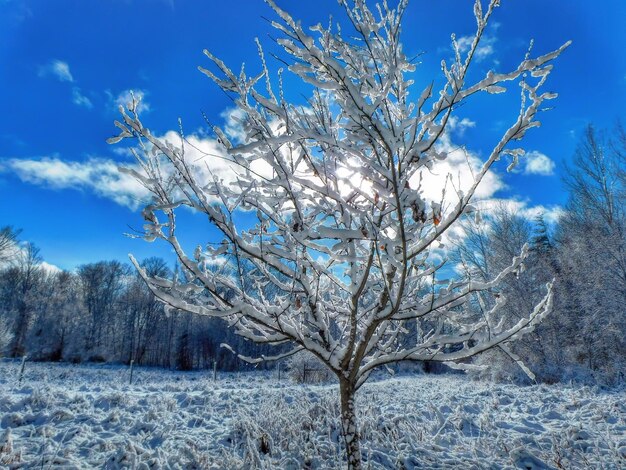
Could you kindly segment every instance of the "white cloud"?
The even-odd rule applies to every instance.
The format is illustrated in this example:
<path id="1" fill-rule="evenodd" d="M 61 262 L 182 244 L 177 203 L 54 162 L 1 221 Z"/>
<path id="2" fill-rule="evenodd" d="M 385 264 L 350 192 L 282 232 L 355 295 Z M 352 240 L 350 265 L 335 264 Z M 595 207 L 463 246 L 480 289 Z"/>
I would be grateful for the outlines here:
<path id="1" fill-rule="evenodd" d="M 475 126 L 475 122 L 466 118 L 460 119 L 454 117 L 450 120 L 448 129 L 440 141 L 438 152 L 448 153 L 444 161 L 437 161 L 431 170 L 423 168 L 421 186 L 423 197 L 428 201 L 440 202 L 442 195 L 442 187 L 447 186 L 446 205 L 455 205 L 454 189 L 448 179 L 452 177 L 455 187 L 466 192 L 474 182 L 474 176 L 482 169 L 483 159 L 476 154 L 454 144 L 449 136 L 450 132 L 460 137 L 467 129 Z M 223 148 L 215 139 L 202 137 L 192 134 L 186 136 L 185 149 L 186 160 L 194 166 L 199 181 L 209 181 L 215 177 L 222 180 L 227 184 L 236 181 L 237 174 L 242 169 L 230 160 Z M 500 173 L 488 170 L 475 194 L 475 199 L 480 200 L 491 199 L 500 190 L 507 187 Z M 225 120 L 224 131 L 232 141 L 242 144 L 245 140 L 245 134 L 241 126 L 241 111 L 228 109 L 220 115 Z M 262 160 L 255 160 L 252 164 L 253 171 L 263 177 L 272 177 L 272 168 Z M 175 131 L 170 131 L 159 138 L 177 147 L 181 145 L 180 135 Z M 363 186 L 354 182 L 359 176 L 356 167 L 339 169 L 344 172 L 344 178 L 352 180 L 351 185 Z M 412 187 L 417 188 L 419 184 L 419 173 L 411 181 Z M 350 188 L 347 184 L 341 192 L 350 192 Z M 287 152 L 286 148 L 280 150 Z M 302 177 L 308 176 L 302 173 Z"/>
<path id="2" fill-rule="evenodd" d="M 554 224 L 558 222 L 561 217 L 566 213 L 563 208 L 555 205 L 549 206 L 537 205 L 526 208 L 524 212 L 525 216 L 530 219 L 530 218 L 535 219 L 538 215 L 542 215 L 545 221 L 550 224 Z"/>
<path id="3" fill-rule="evenodd" d="M 457 199 L 453 196 L 455 188 L 467 192 L 475 180 L 475 176 L 479 173 L 484 162 L 478 155 L 452 142 L 449 133 L 445 133 L 439 141 L 437 152 L 447 154 L 445 159 L 434 163 L 432 170 L 424 168 L 421 171 L 422 180 L 421 185 L 425 200 L 438 202 L 442 200 L 442 188 L 447 187 L 446 200 L 448 204 L 456 204 Z M 492 170 L 485 174 L 474 195 L 474 200 L 491 199 L 497 191 L 504 189 L 506 185 L 500 175 Z M 411 179 L 411 186 L 417 189 L 421 175 L 418 173 Z M 455 187 L 449 182 L 445 181 L 451 177 Z"/>
<path id="4" fill-rule="evenodd" d="M 223 180 L 224 184 L 229 184 L 237 181 L 238 175 L 242 171 L 241 167 L 232 161 L 231 157 L 227 155 L 222 145 L 212 138 L 205 138 L 192 134 L 185 136 L 184 150 L 186 162 L 195 168 L 195 174 L 200 182 L 206 182 L 211 181 L 215 178 Z M 255 173 L 264 177 L 271 177 L 272 173 L 270 165 L 261 160 L 256 160 L 251 163 L 251 168 Z M 181 139 L 179 133 L 175 131 L 169 131 L 158 139 L 170 143 L 176 147 L 181 147 Z M 228 136 L 234 140 L 233 135 Z"/>
<path id="5" fill-rule="evenodd" d="M 447 126 L 447 130 L 452 133 L 460 137 L 464 135 L 466 130 L 470 128 L 474 128 L 476 126 L 476 122 L 469 119 L 465 117 L 461 119 L 455 116 L 450 116 Z"/>
<path id="6" fill-rule="evenodd" d="M 434 163 L 432 170 L 422 169 L 422 195 L 426 201 L 440 202 L 442 195 L 442 189 L 446 183 L 446 178 L 452 177 L 454 188 L 448 180 L 444 207 L 450 208 L 458 202 L 453 189 L 461 189 L 466 195 L 485 160 L 476 153 L 457 145 L 452 137 L 461 137 L 465 129 L 473 127 L 475 123 L 467 119 L 450 119 L 449 126 L 437 145 L 437 152 L 448 154 L 445 159 Z M 503 173 L 491 169 L 485 174 L 474 195 L 472 204 L 487 216 L 497 206 L 504 205 L 513 212 L 532 222 L 541 213 L 548 224 L 556 223 L 563 213 L 563 209 L 559 206 L 532 205 L 530 201 L 514 198 L 504 199 L 498 197 L 498 192 L 506 188 Z M 555 164 L 546 156 L 538 152 L 530 152 L 526 161 L 525 171 L 540 174 L 551 174 Z M 444 246 L 448 247 L 455 243 L 462 243 L 465 235 L 461 226 L 455 226 L 442 238 Z M 419 174 L 411 179 L 411 186 L 415 188 L 419 183 Z"/>
<path id="7" fill-rule="evenodd" d="M 72 97 L 74 104 L 85 107 L 90 109 L 94 106 L 93 105 L 90 99 L 82 94 L 80 88 L 76 87 L 74 87 L 72 91 Z"/>
<path id="8" fill-rule="evenodd" d="M 148 199 L 149 192 L 129 174 L 118 172 L 118 163 L 111 159 L 93 158 L 84 162 L 69 161 L 54 157 L 38 159 L 10 159 L 6 165 L 23 180 L 31 183 L 54 188 L 69 188 L 90 190 L 121 205 L 135 209 Z M 475 123 L 467 119 L 451 119 L 449 130 L 440 140 L 437 150 L 448 155 L 445 160 L 436 162 L 431 171 L 423 167 L 421 187 L 424 198 L 428 201 L 440 202 L 442 187 L 447 186 L 446 207 L 456 205 L 455 188 L 466 192 L 473 183 L 475 175 L 480 171 L 484 159 L 477 154 L 458 146 L 451 140 L 450 131 L 459 136 L 468 128 L 474 127 Z M 236 181 L 241 168 L 232 161 L 223 148 L 215 139 L 192 133 L 187 135 L 184 147 L 186 161 L 193 167 L 200 184 L 217 178 L 228 184 Z M 487 206 L 498 200 L 495 194 L 506 187 L 502 174 L 492 170 L 486 173 L 474 196 L 474 201 L 483 201 L 483 205 Z M 221 114 L 225 119 L 224 129 L 233 141 L 242 142 L 246 139 L 238 120 L 238 112 L 228 110 Z M 517 210 L 530 218 L 543 211 L 549 221 L 558 219 L 560 208 L 530 207 L 526 204 L 512 199 L 508 203 L 515 205 Z M 252 170 L 263 177 L 272 177 L 271 167 L 261 159 L 252 163 Z M 175 131 L 170 131 L 159 137 L 177 147 L 181 145 L 180 135 Z M 127 156 L 131 149 L 115 145 L 112 149 L 115 154 Z M 411 180 L 411 187 L 417 188 L 419 184 L 419 174 Z M 538 152 L 531 152 L 531 161 L 537 161 Z M 138 169 L 137 165 L 129 163 L 122 166 Z M 530 166 L 535 172 L 537 163 Z M 454 183 L 454 188 L 450 182 L 450 177 Z"/>
<path id="9" fill-rule="evenodd" d="M 139 89 L 128 89 L 121 92 L 115 97 L 110 91 L 107 91 L 112 106 L 117 113 L 120 106 L 121 106 L 127 109 L 134 99 L 138 101 L 137 110 L 140 113 L 146 113 L 150 111 L 150 105 L 146 99 L 145 99 L 149 92 Z"/>
<path id="10" fill-rule="evenodd" d="M 69 65 L 65 62 L 60 60 L 54 60 L 49 63 L 39 68 L 39 76 L 43 77 L 51 75 L 55 77 L 60 81 L 74 82 L 74 79 L 71 73 Z"/>
<path id="11" fill-rule="evenodd" d="M 55 274 L 63 271 L 60 269 L 57 265 L 51 264 L 45 261 L 42 261 L 39 266 L 47 273 L 50 274 Z"/>
<path id="12" fill-rule="evenodd" d="M 75 83 L 75 80 L 70 70 L 68 63 L 60 60 L 54 60 L 49 63 L 39 68 L 39 76 L 41 77 L 52 76 L 62 82 L 66 82 Z M 74 86 L 72 89 L 72 100 L 74 104 L 90 109 L 94 106 L 91 101 L 87 96 L 86 97 L 78 86 Z"/>
<path id="13" fill-rule="evenodd" d="M 230 140 L 234 143 L 244 143 L 246 136 L 242 125 L 242 121 L 245 117 L 244 111 L 238 108 L 230 108 L 223 111 L 220 116 L 225 122 L 223 130 Z"/>
<path id="14" fill-rule="evenodd" d="M 480 41 L 478 46 L 475 51 L 474 56 L 475 60 L 479 62 L 486 59 L 495 53 L 495 49 L 494 46 L 498 39 L 494 36 L 483 36 Z M 460 52 L 464 53 L 468 52 L 474 39 L 474 36 L 464 36 L 456 39 Z"/>
<path id="15" fill-rule="evenodd" d="M 548 176 L 554 174 L 555 164 L 548 156 L 537 151 L 527 152 L 524 158 L 525 163 L 524 170 L 524 174 L 532 174 Z"/>
<path id="16" fill-rule="evenodd" d="M 149 192 L 133 176 L 118 171 L 121 166 L 142 172 L 136 163 L 119 163 L 111 159 L 99 158 L 91 158 L 84 162 L 64 160 L 58 157 L 44 157 L 46 158 L 10 159 L 5 165 L 5 169 L 15 172 L 20 179 L 29 183 L 59 189 L 80 189 L 92 191 L 100 196 L 107 198 L 120 205 L 136 209 L 149 199 Z M 236 181 L 241 168 L 231 160 L 223 148 L 215 139 L 201 137 L 194 134 L 185 135 L 184 149 L 186 162 L 192 167 L 199 182 L 208 182 L 216 178 L 228 184 Z M 264 177 L 270 177 L 272 173 L 271 167 L 260 159 L 252 163 L 251 168 L 254 172 Z M 181 142 L 180 135 L 175 131 L 169 131 L 162 136 L 156 136 L 162 140 L 180 148 Z M 114 147 L 112 152 L 122 155 L 128 155 L 131 149 L 122 147 Z M 168 166 L 164 166 L 161 171 L 167 171 Z"/>
<path id="17" fill-rule="evenodd" d="M 26 259 L 28 255 L 28 247 L 31 243 L 23 241 L 21 242 L 14 242 L 9 246 L 5 248 L 6 250 L 2 259 L 0 259 L 0 269 L 4 269 L 8 267 L 18 265 Z M 55 265 L 42 260 L 38 265 L 42 270 L 49 274 L 55 274 L 60 272 L 63 270 Z"/>
<path id="18" fill-rule="evenodd" d="M 147 190 L 130 175 L 119 172 L 118 165 L 115 161 L 107 159 L 92 158 L 85 162 L 65 161 L 57 157 L 49 157 L 38 159 L 11 159 L 6 166 L 15 172 L 20 179 L 29 183 L 61 189 L 83 189 L 90 190 L 103 197 L 108 198 L 121 205 L 134 209 L 138 207 L 148 196 Z"/>
<path id="19" fill-rule="evenodd" d="M 477 204 L 480 211 L 488 214 L 497 208 L 504 207 L 509 211 L 525 218 L 530 221 L 534 221 L 538 215 L 542 215 L 545 221 L 550 224 L 555 224 L 564 213 L 564 209 L 560 206 L 556 205 L 544 206 L 546 205 L 530 205 L 529 201 L 516 199 L 504 199 L 492 198 L 494 199 L 484 200 Z"/>

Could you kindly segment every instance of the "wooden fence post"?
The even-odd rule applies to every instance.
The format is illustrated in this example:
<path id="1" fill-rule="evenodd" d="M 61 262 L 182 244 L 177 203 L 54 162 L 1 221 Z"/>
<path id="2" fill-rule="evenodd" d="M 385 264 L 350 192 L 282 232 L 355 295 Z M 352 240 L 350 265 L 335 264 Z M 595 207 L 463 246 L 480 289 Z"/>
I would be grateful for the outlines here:
<path id="1" fill-rule="evenodd" d="M 18 385 L 21 386 L 24 374 L 25 368 L 25 364 L 27 357 L 27 355 L 24 355 L 22 359 L 19 376 Z"/>

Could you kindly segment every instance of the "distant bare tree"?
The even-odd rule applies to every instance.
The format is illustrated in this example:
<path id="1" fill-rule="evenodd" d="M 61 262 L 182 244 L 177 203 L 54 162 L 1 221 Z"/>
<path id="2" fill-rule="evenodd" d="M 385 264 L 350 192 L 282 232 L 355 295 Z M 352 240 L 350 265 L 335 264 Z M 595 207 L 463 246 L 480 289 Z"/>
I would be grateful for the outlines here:
<path id="1" fill-rule="evenodd" d="M 42 260 L 39 250 L 32 243 L 28 243 L 21 248 L 16 266 L 12 268 L 16 279 L 14 296 L 15 298 L 15 310 L 14 333 L 13 344 L 11 348 L 11 355 L 14 357 L 23 355 L 27 352 L 25 348 L 27 333 L 30 326 L 35 308 L 36 299 L 34 297 L 39 280 L 42 273 L 40 265 Z"/>
<path id="2" fill-rule="evenodd" d="M 13 340 L 13 334 L 10 329 L 10 326 L 5 318 L 0 317 L 0 358 Z"/>
<path id="3" fill-rule="evenodd" d="M 9 261 L 13 260 L 17 257 L 19 249 L 18 244 L 18 238 L 20 231 L 8 226 L 0 228 L 0 268 Z"/>
<path id="4" fill-rule="evenodd" d="M 78 267 L 78 275 L 82 290 L 87 316 L 87 330 L 85 334 L 85 350 L 90 352 L 92 358 L 106 359 L 106 352 L 111 350 L 115 335 L 118 308 L 117 304 L 121 297 L 125 286 L 126 277 L 129 273 L 129 267 L 117 261 L 104 261 L 85 265 Z"/>
<path id="5" fill-rule="evenodd" d="M 552 246 L 543 217 L 536 217 L 536 225 L 506 204 L 502 203 L 485 212 L 480 220 L 466 219 L 461 225 L 466 236 L 453 252 L 452 258 L 468 279 L 488 279 L 493 272 L 498 272 L 505 267 L 512 255 L 522 249 L 525 245 L 529 245 L 529 255 L 524 262 L 524 275 L 507 277 L 495 290 L 497 298 L 506 298 L 507 320 L 513 322 L 524 316 L 524 312 L 532 308 L 544 295 L 540 287 L 555 278 L 556 251 Z M 481 364 L 489 364 L 489 369 L 478 373 L 497 379 L 523 379 L 526 375 L 532 380 L 555 380 L 555 370 L 561 363 L 557 359 L 562 348 L 555 328 L 559 321 L 554 312 L 533 331 L 525 341 L 497 348 L 476 360 Z M 496 299 L 483 293 L 474 293 L 472 300 L 472 308 L 481 314 L 493 307 Z"/>
<path id="6" fill-rule="evenodd" d="M 613 132 L 600 132 L 589 125 L 564 179 L 570 195 L 565 213 L 560 222 L 557 234 L 560 247 L 559 259 L 563 289 L 562 302 L 569 322 L 563 328 L 568 328 L 571 334 L 566 336 L 567 346 L 576 355 L 578 364 L 595 371 L 603 371 L 616 376 L 626 363 L 626 317 L 623 313 L 626 302 L 626 197 L 626 141 L 623 128 L 618 125 Z"/>

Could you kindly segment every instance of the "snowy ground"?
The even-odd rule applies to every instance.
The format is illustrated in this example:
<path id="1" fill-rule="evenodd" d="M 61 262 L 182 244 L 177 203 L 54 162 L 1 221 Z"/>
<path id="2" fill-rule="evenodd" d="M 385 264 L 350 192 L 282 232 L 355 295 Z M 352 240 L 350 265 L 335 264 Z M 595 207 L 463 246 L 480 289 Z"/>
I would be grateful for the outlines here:
<path id="1" fill-rule="evenodd" d="M 342 452 L 335 387 L 331 386 L 298 386 L 264 373 L 222 374 L 213 383 L 211 373 L 182 373 L 140 368 L 135 370 L 136 383 L 128 386 L 128 370 L 119 367 L 28 364 L 21 387 L 18 383 L 19 362 L 4 362 L 0 364 L 0 468 L 22 468 L 341 468 Z M 360 392 L 359 403 L 365 468 L 615 468 L 626 468 L 626 390 L 601 391 L 590 388 L 545 386 L 524 387 L 475 383 L 463 377 L 421 376 L 391 378 L 367 384 Z"/>

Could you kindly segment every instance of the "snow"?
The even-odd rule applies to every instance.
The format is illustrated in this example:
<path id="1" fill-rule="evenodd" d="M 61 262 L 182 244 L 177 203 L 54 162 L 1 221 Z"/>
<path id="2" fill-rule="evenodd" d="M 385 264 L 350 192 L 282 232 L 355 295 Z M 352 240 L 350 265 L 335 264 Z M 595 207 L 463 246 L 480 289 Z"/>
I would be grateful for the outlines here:
<path id="1" fill-rule="evenodd" d="M 341 468 L 343 453 L 337 387 L 333 385 L 296 385 L 267 372 L 221 373 L 213 383 L 211 371 L 186 373 L 135 367 L 133 384 L 129 386 L 129 370 L 122 366 L 27 363 L 23 383 L 18 385 L 19 361 L 0 362 L 0 465 L 12 468 L 307 468 Z M 382 378 L 364 385 L 355 399 L 365 468 L 623 468 L 626 464 L 626 389 L 603 390 L 589 387 L 543 385 L 526 387 L 475 382 L 461 375 L 446 376 L 414 375 Z"/>

